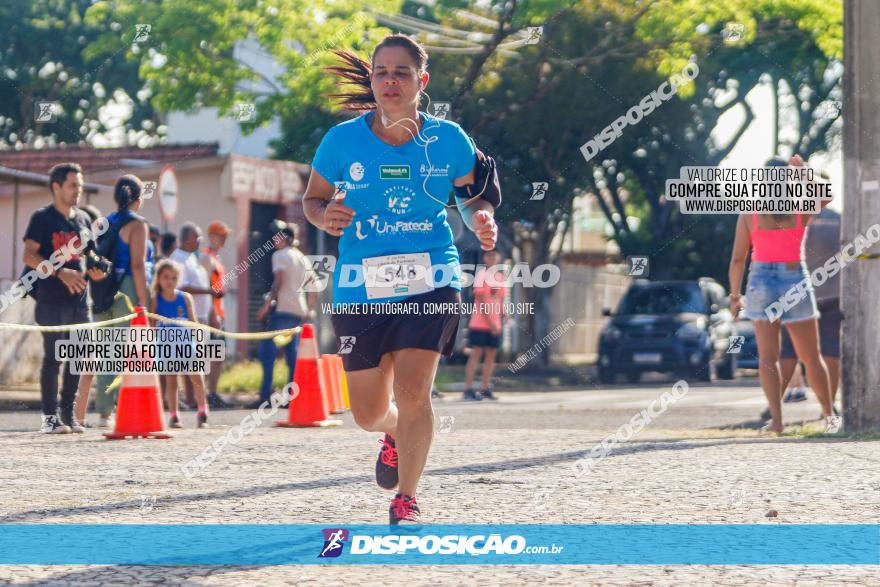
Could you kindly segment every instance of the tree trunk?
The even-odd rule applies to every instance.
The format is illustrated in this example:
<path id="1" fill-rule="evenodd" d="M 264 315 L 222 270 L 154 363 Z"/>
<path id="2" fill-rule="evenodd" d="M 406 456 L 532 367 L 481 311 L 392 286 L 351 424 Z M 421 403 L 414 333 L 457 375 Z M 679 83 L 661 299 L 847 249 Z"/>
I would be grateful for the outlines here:
<path id="1" fill-rule="evenodd" d="M 880 35 L 880 3 L 873 0 L 846 0 L 844 27 L 844 113 L 845 206 L 842 222 L 842 241 L 848 243 L 880 219 L 880 118 L 876 115 L 880 109 L 880 61 L 876 57 L 876 40 Z M 842 331 L 842 387 L 845 427 L 850 432 L 867 432 L 880 430 L 880 362 L 876 358 L 880 345 L 880 322 L 877 311 L 877 294 L 880 289 L 880 258 L 857 259 L 841 271 L 842 308 L 845 314 Z M 877 253 L 876 245 L 870 252 Z"/>

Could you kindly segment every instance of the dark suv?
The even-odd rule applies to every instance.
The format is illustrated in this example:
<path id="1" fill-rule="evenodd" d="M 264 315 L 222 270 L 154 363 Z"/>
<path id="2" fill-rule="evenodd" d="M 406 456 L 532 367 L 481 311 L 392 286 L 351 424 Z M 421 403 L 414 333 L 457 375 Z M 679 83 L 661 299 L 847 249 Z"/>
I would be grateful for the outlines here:
<path id="1" fill-rule="evenodd" d="M 602 383 L 613 383 L 618 373 L 624 373 L 630 382 L 638 382 L 642 373 L 648 371 L 673 372 L 687 377 L 709 382 L 716 376 L 726 379 L 734 379 L 736 372 L 736 353 L 727 353 L 731 337 L 736 335 L 736 327 L 726 301 L 726 293 L 721 285 L 709 278 L 702 278 L 696 281 L 659 281 L 637 280 L 632 284 L 613 315 L 607 308 L 603 313 L 612 317 L 600 334 L 599 349 L 599 378 Z"/>

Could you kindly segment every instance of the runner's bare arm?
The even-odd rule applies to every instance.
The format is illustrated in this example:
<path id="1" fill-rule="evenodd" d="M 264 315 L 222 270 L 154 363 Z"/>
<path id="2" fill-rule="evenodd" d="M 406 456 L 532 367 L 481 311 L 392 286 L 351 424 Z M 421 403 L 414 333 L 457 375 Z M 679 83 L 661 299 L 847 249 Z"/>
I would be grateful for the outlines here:
<path id="1" fill-rule="evenodd" d="M 491 203 L 481 198 L 472 198 L 465 203 L 456 197 L 456 203 L 462 219 L 467 227 L 479 238 L 482 250 L 493 250 L 496 244 L 498 231 L 494 218 L 494 208 Z M 455 179 L 452 184 L 457 187 L 474 184 L 474 170 L 471 170 L 468 174 Z"/>
<path id="2" fill-rule="evenodd" d="M 351 225 L 352 218 L 355 214 L 354 210 L 344 205 L 344 197 L 334 199 L 335 187 L 312 168 L 309 180 L 303 200 L 303 207 L 305 216 L 312 224 L 334 236 L 341 236 L 344 228 Z"/>

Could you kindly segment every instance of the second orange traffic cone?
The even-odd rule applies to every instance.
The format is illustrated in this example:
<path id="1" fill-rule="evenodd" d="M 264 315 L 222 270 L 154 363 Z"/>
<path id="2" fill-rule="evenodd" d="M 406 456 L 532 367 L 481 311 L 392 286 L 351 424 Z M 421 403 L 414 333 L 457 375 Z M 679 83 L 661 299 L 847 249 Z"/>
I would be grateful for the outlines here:
<path id="1" fill-rule="evenodd" d="M 324 383 L 325 396 L 327 399 L 328 407 L 330 414 L 337 414 L 344 413 L 345 409 L 343 405 L 341 390 L 341 385 L 335 359 L 336 355 L 326 354 L 321 356 L 321 370 L 325 384 Z"/>
<path id="2" fill-rule="evenodd" d="M 328 405 L 321 387 L 321 380 L 318 353 L 312 324 L 305 324 L 301 333 L 294 378 L 294 382 L 299 391 L 289 404 L 288 422 L 275 422 L 278 427 L 324 427 L 341 425 L 343 421 L 328 419 Z"/>
<path id="3" fill-rule="evenodd" d="M 124 373 L 122 386 L 119 393 L 114 432 L 104 434 L 105 438 L 114 440 L 140 437 L 162 439 L 173 438 L 164 429 L 164 413 L 158 375 L 154 373 Z M 138 306 L 134 309 L 138 314 L 131 322 L 131 327 L 149 327 L 143 307 Z"/>
<path id="4" fill-rule="evenodd" d="M 345 384 L 345 376 L 343 364 L 341 357 L 337 354 L 331 355 L 335 384 L 335 391 L 337 398 L 337 402 L 339 406 L 339 413 L 343 413 L 351 407 L 348 405 L 347 392 Z"/>

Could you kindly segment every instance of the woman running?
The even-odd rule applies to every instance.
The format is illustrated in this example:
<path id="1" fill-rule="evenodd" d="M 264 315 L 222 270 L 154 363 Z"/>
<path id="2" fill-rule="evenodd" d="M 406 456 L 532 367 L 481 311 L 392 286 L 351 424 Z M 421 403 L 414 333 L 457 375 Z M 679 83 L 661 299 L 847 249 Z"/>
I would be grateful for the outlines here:
<path id="1" fill-rule="evenodd" d="M 451 353 L 459 322 L 460 264 L 445 210 L 449 192 L 456 188 L 456 201 L 466 225 L 475 232 L 484 250 L 493 249 L 498 235 L 491 203 L 478 197 L 463 199 L 471 192 L 465 187 L 474 184 L 476 156 L 474 144 L 457 124 L 431 117 L 418 110 L 421 95 L 428 83 L 427 52 L 415 41 L 403 35 L 390 35 L 376 46 L 369 64 L 349 52 L 337 52 L 346 65 L 329 69 L 345 83 L 357 86 L 354 92 L 334 95 L 346 109 L 366 112 L 329 130 L 316 152 L 304 200 L 305 216 L 317 227 L 339 238 L 339 257 L 334 276 L 332 321 L 348 380 L 352 413 L 358 425 L 366 430 L 385 433 L 376 467 L 377 484 L 386 489 L 398 488 L 389 508 L 390 523 L 419 522 L 420 511 L 416 501 L 417 488 L 431 444 L 434 426 L 431 391 L 440 355 Z"/>
<path id="2" fill-rule="evenodd" d="M 779 362 L 780 354 L 780 324 L 785 326 L 794 345 L 797 355 L 806 367 L 807 375 L 821 405 L 827 431 L 836 431 L 840 421 L 833 414 L 828 370 L 821 356 L 818 334 L 818 313 L 813 286 L 809 285 L 805 296 L 795 305 L 784 312 L 779 320 L 770 321 L 764 310 L 782 297 L 804 279 L 810 282 L 803 254 L 803 243 L 807 225 L 813 216 L 799 214 L 767 215 L 752 214 L 739 216 L 729 268 L 731 311 L 735 317 L 743 307 L 740 292 L 746 259 L 751 248 L 751 264 L 748 277 L 746 316 L 753 321 L 759 357 L 759 377 L 770 408 L 771 422 L 762 429 L 776 434 L 784 431 L 781 409 L 782 380 Z M 772 167 L 787 165 L 784 160 L 775 158 L 766 164 Z M 788 163 L 794 166 L 803 166 L 803 160 L 796 154 Z M 829 200 L 822 200 L 823 208 Z"/>

